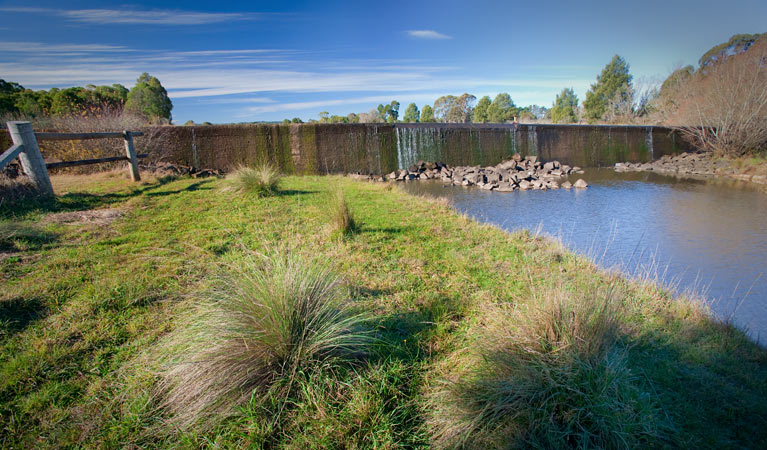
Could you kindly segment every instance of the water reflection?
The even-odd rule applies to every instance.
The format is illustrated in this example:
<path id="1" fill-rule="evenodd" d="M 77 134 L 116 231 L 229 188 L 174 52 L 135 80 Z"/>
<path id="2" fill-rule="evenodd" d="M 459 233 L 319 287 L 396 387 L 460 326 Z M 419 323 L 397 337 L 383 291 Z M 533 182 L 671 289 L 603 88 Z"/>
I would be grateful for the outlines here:
<path id="1" fill-rule="evenodd" d="M 658 265 L 667 282 L 678 282 L 678 289 L 702 291 L 716 313 L 723 317 L 731 317 L 761 342 L 767 339 L 767 241 L 767 194 L 746 184 L 732 181 L 679 179 L 652 173 L 617 173 L 609 169 L 594 169 L 581 176 L 591 184 L 587 190 L 525 191 L 499 193 L 455 186 L 446 186 L 439 182 L 412 182 L 405 185 L 409 192 L 447 197 L 458 210 L 482 221 L 493 223 L 509 230 L 540 227 L 544 233 L 556 236 L 574 250 L 591 255 L 604 266 L 618 266 L 632 274 L 648 266 Z"/>

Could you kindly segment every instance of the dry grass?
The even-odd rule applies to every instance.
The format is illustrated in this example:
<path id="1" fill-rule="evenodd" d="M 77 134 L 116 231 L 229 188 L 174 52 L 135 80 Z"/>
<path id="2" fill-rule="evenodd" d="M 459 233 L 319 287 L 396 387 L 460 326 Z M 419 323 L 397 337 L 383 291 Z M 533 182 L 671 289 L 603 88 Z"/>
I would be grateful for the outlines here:
<path id="1" fill-rule="evenodd" d="M 26 176 L 20 176 L 13 179 L 0 174 L 0 206 L 5 205 L 13 205 L 28 199 L 36 197 L 40 194 L 39 190 L 32 184 Z"/>
<path id="2" fill-rule="evenodd" d="M 341 280 L 324 261 L 277 248 L 264 255 L 244 257 L 228 266 L 190 314 L 186 323 L 182 325 L 164 348 L 163 359 L 168 363 L 161 374 L 158 391 L 162 399 L 162 406 L 170 412 L 172 424 L 185 429 L 197 424 L 203 429 L 232 414 L 236 408 L 276 386 L 278 398 L 288 398 L 296 375 L 332 368 L 364 352 L 369 339 L 362 326 L 365 316 L 350 311 L 348 292 L 342 287 Z"/>
<path id="3" fill-rule="evenodd" d="M 614 285 L 583 293 L 572 292 L 563 286 L 542 292 L 530 301 L 516 305 L 506 304 L 489 306 L 481 314 L 482 323 L 470 331 L 469 345 L 446 359 L 439 369 L 441 379 L 427 395 L 429 416 L 426 422 L 436 448 L 464 447 L 473 448 L 633 448 L 651 443 L 659 434 L 653 407 L 626 366 L 625 351 L 618 339 L 622 295 Z"/>
<path id="4" fill-rule="evenodd" d="M 273 195 L 277 193 L 281 176 L 276 168 L 270 164 L 262 164 L 255 168 L 242 166 L 233 171 L 227 178 L 232 189 L 240 193 L 244 193 L 253 194 L 261 197 Z"/>

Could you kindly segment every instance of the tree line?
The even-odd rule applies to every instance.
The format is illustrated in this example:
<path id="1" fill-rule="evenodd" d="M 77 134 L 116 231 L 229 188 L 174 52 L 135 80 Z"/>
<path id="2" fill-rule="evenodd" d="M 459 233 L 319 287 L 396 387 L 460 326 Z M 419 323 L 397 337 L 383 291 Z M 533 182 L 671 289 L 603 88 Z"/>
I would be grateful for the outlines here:
<path id="1" fill-rule="evenodd" d="M 74 116 L 79 117 L 89 117 L 109 115 L 119 116 L 125 112 L 142 118 L 151 123 L 169 123 L 172 118 L 171 111 L 173 107 L 166 90 L 156 77 L 143 73 L 138 78 L 135 86 L 129 90 L 121 84 L 114 84 L 110 86 L 102 86 L 88 85 L 84 87 L 74 87 L 61 89 L 37 90 L 28 89 L 17 83 L 0 79 L 0 116 L 29 118 Z"/>

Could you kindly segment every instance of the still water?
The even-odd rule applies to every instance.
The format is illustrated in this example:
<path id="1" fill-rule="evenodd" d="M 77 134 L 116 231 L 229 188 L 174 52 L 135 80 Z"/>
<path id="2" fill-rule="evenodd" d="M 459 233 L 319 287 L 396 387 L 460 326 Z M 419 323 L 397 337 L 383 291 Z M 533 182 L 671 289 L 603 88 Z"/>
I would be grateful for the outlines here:
<path id="1" fill-rule="evenodd" d="M 448 198 L 456 209 L 478 220 L 494 224 L 511 231 L 524 228 L 554 236 L 575 251 L 591 256 L 602 266 L 619 268 L 629 274 L 644 273 L 649 266 L 655 266 L 662 282 L 680 292 L 691 290 L 705 297 L 714 312 L 724 318 L 730 318 L 753 337 L 763 343 L 767 341 L 767 193 L 747 184 L 714 180 L 684 180 L 652 173 L 617 173 L 610 169 L 592 169 L 577 177 L 584 178 L 590 185 L 586 190 L 521 191 L 503 193 L 443 184 L 439 182 L 407 182 L 405 188 L 408 192 Z"/>

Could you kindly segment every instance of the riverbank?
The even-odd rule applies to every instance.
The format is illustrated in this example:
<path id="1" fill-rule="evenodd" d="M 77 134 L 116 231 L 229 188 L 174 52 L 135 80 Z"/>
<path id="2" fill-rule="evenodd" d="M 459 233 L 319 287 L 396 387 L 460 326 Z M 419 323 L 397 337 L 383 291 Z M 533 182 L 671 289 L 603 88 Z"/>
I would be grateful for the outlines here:
<path id="1" fill-rule="evenodd" d="M 590 293 L 610 293 L 609 335 L 593 334 L 600 349 L 583 349 L 546 338 L 574 360 L 528 361 L 524 368 L 533 378 L 554 367 L 585 376 L 614 395 L 610 402 L 622 412 L 599 410 L 599 396 L 573 397 L 571 388 L 552 397 L 556 421 L 499 423 L 497 428 L 476 430 L 488 443 L 499 436 L 525 443 L 548 431 L 554 437 L 575 411 L 587 410 L 594 417 L 619 417 L 608 424 L 582 421 L 587 430 L 564 429 L 566 433 L 625 431 L 627 442 L 670 447 L 764 447 L 767 443 L 767 353 L 734 327 L 712 320 L 699 305 L 687 300 L 676 301 L 649 283 L 629 282 L 605 272 L 553 242 L 524 232 L 510 234 L 455 213 L 446 203 L 405 193 L 388 183 L 360 183 L 341 177 L 287 177 L 278 196 L 255 198 L 224 190 L 224 179 L 160 178 L 137 185 L 113 175 L 53 177 L 58 199 L 12 209 L 0 207 L 3 234 L 0 355 L 1 441 L 5 447 L 246 447 L 427 447 L 451 442 L 442 425 L 459 422 L 469 412 L 429 408 L 437 398 L 450 407 L 451 379 L 461 373 L 467 381 L 483 375 L 469 371 L 478 354 L 467 352 L 486 331 L 514 325 L 514 334 L 527 327 L 517 310 L 550 311 L 537 306 L 587 298 Z M 149 358 L 164 337 L 177 331 L 179 319 L 194 303 L 195 294 L 209 287 L 216 267 L 241 261 L 244 254 L 262 249 L 280 241 L 296 252 L 325 256 L 346 280 L 357 308 L 374 313 L 370 325 L 377 338 L 366 358 L 352 368 L 307 381 L 302 392 L 274 410 L 268 402 L 250 401 L 212 430 L 146 432 L 169 426 L 152 393 L 156 377 Z M 331 193 L 341 187 L 359 225 L 357 232 L 340 241 L 333 232 L 327 210 Z M 581 352 L 600 356 L 585 367 L 566 364 L 586 361 Z M 571 378 L 572 385 L 588 395 L 590 387 Z M 501 309 L 511 320 L 494 324 Z M 544 406 L 529 398 L 525 407 Z M 570 328 L 563 335 L 582 337 Z"/>
<path id="2" fill-rule="evenodd" d="M 767 185 L 767 159 L 760 157 L 742 157 L 738 158 L 716 157 L 708 153 L 683 153 L 676 156 L 664 155 L 659 159 L 650 163 L 619 163 L 615 164 L 615 170 L 620 172 L 641 171 L 651 171 L 667 175 L 717 177 L 749 182 L 759 185 Z"/>

